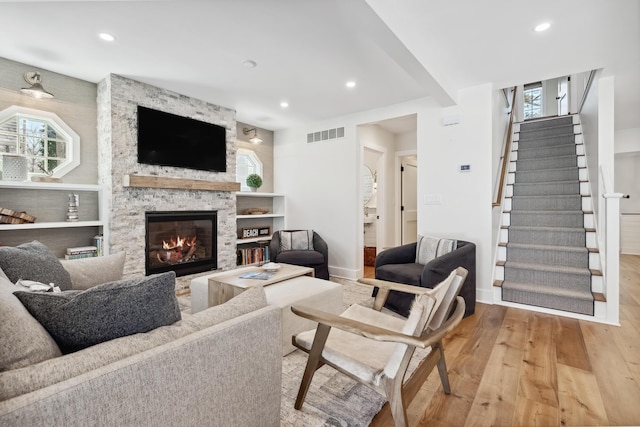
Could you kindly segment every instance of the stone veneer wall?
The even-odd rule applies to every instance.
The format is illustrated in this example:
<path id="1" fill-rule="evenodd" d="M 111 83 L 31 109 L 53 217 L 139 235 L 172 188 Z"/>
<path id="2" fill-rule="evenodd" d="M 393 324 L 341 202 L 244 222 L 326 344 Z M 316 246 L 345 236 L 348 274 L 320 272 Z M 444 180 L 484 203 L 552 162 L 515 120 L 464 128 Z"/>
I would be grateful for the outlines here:
<path id="1" fill-rule="evenodd" d="M 217 256 L 218 270 L 227 270 L 236 267 L 235 247 L 236 235 L 236 197 L 234 193 L 190 190 L 139 188 L 123 187 L 123 176 L 130 174 L 150 175 L 229 182 L 235 182 L 236 168 L 236 128 L 235 111 L 116 75 L 112 74 L 98 84 L 97 102 L 98 106 L 98 181 L 105 189 L 110 231 L 109 247 L 111 253 L 126 251 L 125 276 L 137 276 L 145 274 L 145 211 L 191 210 L 216 210 L 218 214 L 218 251 Z M 137 109 L 139 105 L 224 126 L 227 131 L 227 172 L 221 173 L 141 164 L 137 163 Z M 190 280 L 198 275 L 178 277 L 177 290 L 188 287 Z"/>

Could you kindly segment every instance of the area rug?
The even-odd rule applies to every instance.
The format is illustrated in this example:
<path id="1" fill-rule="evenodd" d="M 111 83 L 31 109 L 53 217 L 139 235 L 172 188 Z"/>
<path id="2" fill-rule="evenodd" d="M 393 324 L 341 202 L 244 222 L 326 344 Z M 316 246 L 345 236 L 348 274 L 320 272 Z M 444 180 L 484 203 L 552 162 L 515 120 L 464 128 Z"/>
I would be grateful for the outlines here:
<path id="1" fill-rule="evenodd" d="M 379 412 L 386 400 L 383 396 L 369 388 L 360 384 L 330 367 L 324 366 L 318 370 L 315 374 L 301 410 L 295 410 L 294 405 L 307 359 L 306 353 L 297 350 L 283 358 L 281 422 L 281 427 L 316 427 L 333 426 L 347 427 L 368 426 L 375 415 Z M 371 288 L 352 281 L 332 278 L 333 281 L 343 284 L 343 299 L 345 308 L 354 303 L 363 303 L 371 298 Z"/>

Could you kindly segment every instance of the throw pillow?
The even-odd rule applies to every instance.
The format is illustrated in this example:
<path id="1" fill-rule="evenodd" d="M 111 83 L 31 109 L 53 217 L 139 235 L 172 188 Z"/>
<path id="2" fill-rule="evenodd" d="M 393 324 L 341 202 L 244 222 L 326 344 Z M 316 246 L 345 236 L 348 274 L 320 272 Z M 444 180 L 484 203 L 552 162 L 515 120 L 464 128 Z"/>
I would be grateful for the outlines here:
<path id="1" fill-rule="evenodd" d="M 70 274 L 72 289 L 77 290 L 85 290 L 97 285 L 122 279 L 125 259 L 125 252 L 104 256 L 60 261 L 62 265 Z"/>
<path id="2" fill-rule="evenodd" d="M 0 372 L 11 370 L 27 366 L 60 356 L 61 352 L 54 340 L 38 321 L 34 318 L 12 293 L 19 289 L 0 273 Z"/>
<path id="3" fill-rule="evenodd" d="M 416 247 L 416 255 L 415 262 L 423 265 L 436 258 L 451 252 L 457 248 L 457 240 L 435 238 L 433 237 L 418 235 L 418 239 Z"/>
<path id="4" fill-rule="evenodd" d="M 68 291 L 60 293 L 39 293 L 17 292 L 15 294 L 28 310 L 47 330 L 58 344 L 64 353 L 70 353 L 103 342 L 120 337 L 149 331 L 158 327 L 171 324 L 181 319 L 178 303 L 175 293 L 175 272 L 169 272 L 135 279 L 125 279 L 96 286 L 85 291 Z"/>
<path id="5" fill-rule="evenodd" d="M 11 282 L 15 283 L 20 279 L 30 280 L 48 284 L 53 283 L 62 290 L 66 290 L 71 289 L 71 280 L 69 274 L 64 268 L 60 262 L 47 246 L 38 241 L 34 241 L 13 247 L 6 246 L 0 247 L 0 267 L 4 272 Z"/>
<path id="6" fill-rule="evenodd" d="M 313 230 L 301 230 L 297 231 L 280 231 L 280 251 L 295 250 L 314 250 L 313 243 Z"/>

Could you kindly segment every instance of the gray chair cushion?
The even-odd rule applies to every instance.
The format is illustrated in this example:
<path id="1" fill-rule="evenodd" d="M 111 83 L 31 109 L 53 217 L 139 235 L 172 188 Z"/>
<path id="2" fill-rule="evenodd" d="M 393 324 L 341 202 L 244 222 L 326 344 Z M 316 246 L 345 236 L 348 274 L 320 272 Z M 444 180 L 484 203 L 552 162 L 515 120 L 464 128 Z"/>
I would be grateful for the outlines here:
<path id="1" fill-rule="evenodd" d="M 39 293 L 17 292 L 15 294 L 31 313 L 47 330 L 65 353 L 73 352 L 106 341 L 120 337 L 149 331 L 158 327 L 171 324 L 181 319 L 181 315 L 175 293 L 175 272 L 169 272 L 135 279 L 127 279 L 96 286 L 86 291 L 68 291 L 60 293 Z"/>
<path id="2" fill-rule="evenodd" d="M 11 282 L 15 283 L 20 279 L 31 280 L 47 284 L 53 283 L 62 290 L 67 290 L 71 289 L 71 279 L 69 273 L 64 268 L 58 259 L 45 245 L 37 240 L 14 247 L 0 247 L 0 267 L 5 273 Z"/>
<path id="3" fill-rule="evenodd" d="M 34 318 L 13 294 L 13 292 L 20 289 L 11 283 L 4 275 L 0 273 L 0 372 L 11 370 L 27 366 L 46 360 L 60 356 L 61 352 L 54 340 L 38 321 Z"/>
<path id="4" fill-rule="evenodd" d="M 319 252 L 310 250 L 290 250 L 278 253 L 276 261 L 278 262 L 299 265 L 311 266 L 316 265 L 320 265 L 324 263 L 324 259 L 323 255 Z"/>
<path id="5" fill-rule="evenodd" d="M 416 263 L 406 263 L 402 264 L 387 264 L 376 268 L 375 273 L 376 278 L 378 279 L 417 286 L 421 286 L 421 275 L 424 268 L 424 265 Z"/>

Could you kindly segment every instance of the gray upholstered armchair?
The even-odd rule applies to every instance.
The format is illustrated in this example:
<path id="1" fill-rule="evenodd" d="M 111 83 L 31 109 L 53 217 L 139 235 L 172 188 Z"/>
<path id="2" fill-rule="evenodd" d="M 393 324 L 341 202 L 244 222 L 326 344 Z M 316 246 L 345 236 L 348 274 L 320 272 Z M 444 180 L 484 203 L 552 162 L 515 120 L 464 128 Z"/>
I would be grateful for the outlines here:
<path id="1" fill-rule="evenodd" d="M 384 250 L 377 255 L 375 263 L 375 278 L 393 282 L 431 288 L 446 278 L 450 272 L 458 267 L 463 267 L 469 272 L 459 295 L 466 301 L 465 317 L 473 314 L 475 309 L 476 295 L 476 247 L 474 243 L 458 240 L 456 249 L 446 254 L 436 258 L 423 265 L 415 262 L 416 256 L 416 242 Z M 404 316 L 408 315 L 414 296 L 403 292 L 391 291 L 385 304 L 387 308 Z"/>
<path id="2" fill-rule="evenodd" d="M 312 244 L 313 250 L 305 249 L 299 249 L 294 245 L 294 249 L 284 249 L 285 245 L 281 245 L 281 233 L 307 232 L 307 230 L 283 230 L 274 232 L 269 247 L 269 257 L 271 261 L 314 268 L 314 276 L 318 278 L 329 280 L 328 261 L 328 247 L 325 241 L 313 230 Z"/>

